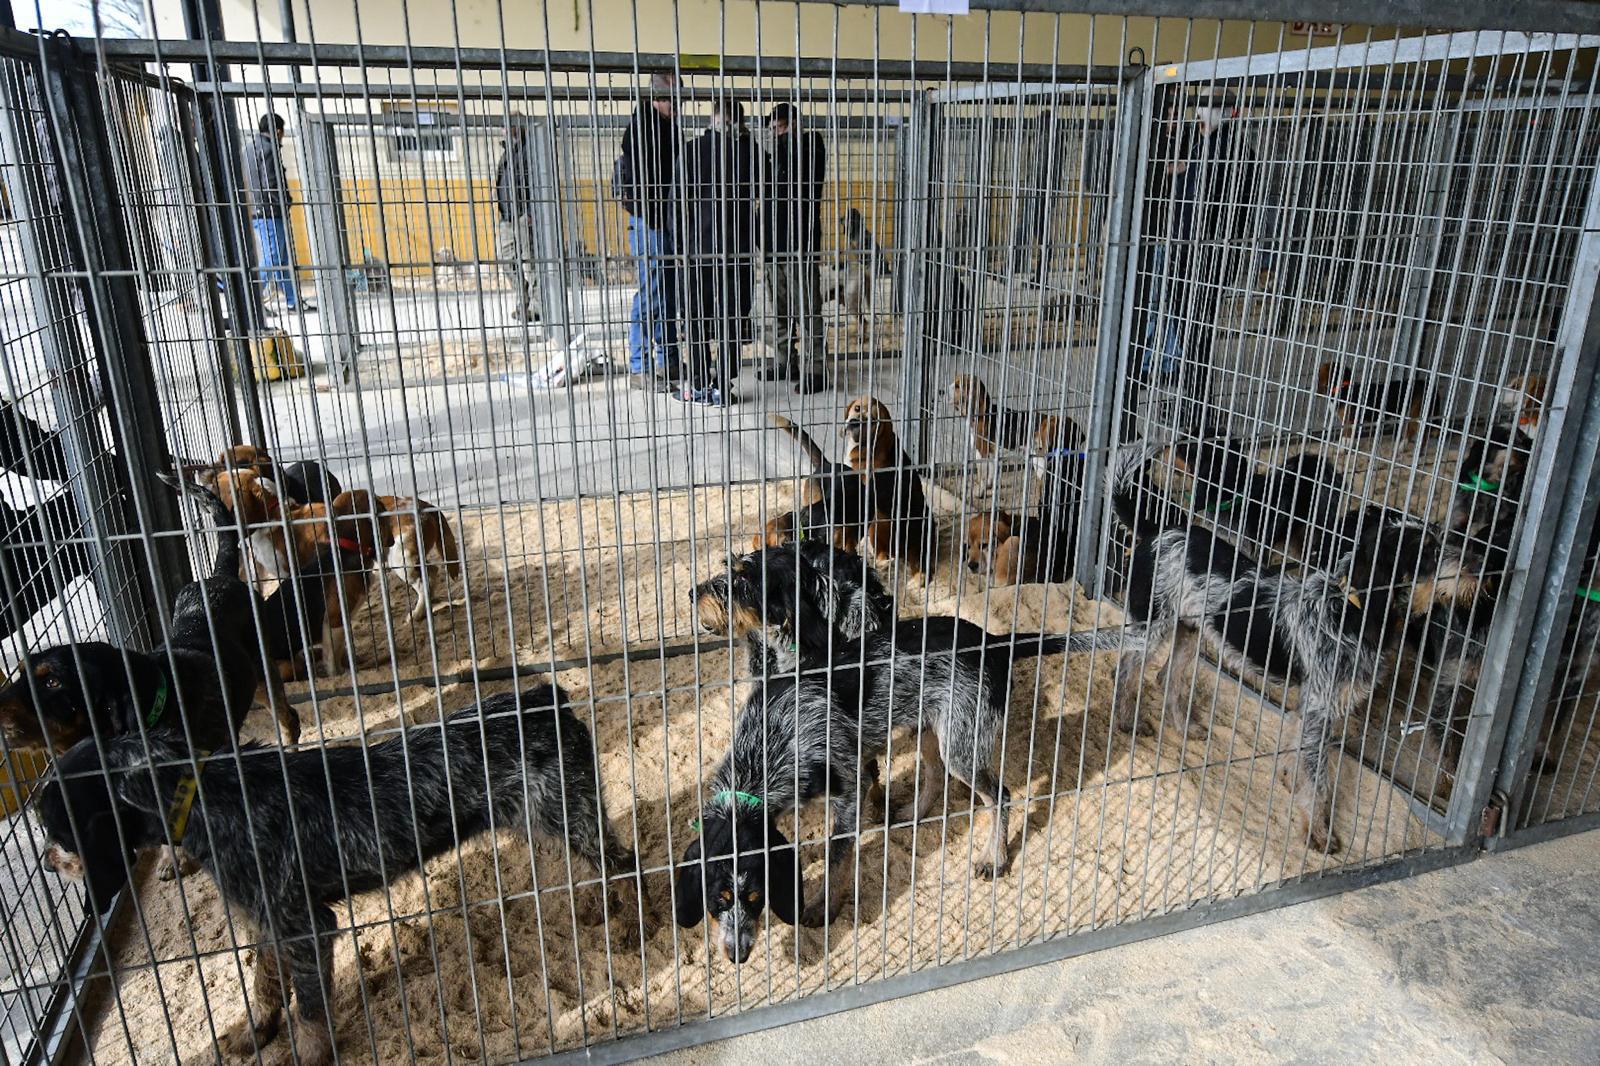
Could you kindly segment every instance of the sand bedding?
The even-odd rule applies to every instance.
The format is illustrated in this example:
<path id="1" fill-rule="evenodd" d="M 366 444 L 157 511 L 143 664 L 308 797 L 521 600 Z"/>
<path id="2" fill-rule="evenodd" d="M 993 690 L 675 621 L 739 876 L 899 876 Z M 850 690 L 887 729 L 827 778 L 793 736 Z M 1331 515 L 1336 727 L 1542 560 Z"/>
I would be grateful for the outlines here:
<path id="1" fill-rule="evenodd" d="M 721 566 L 730 528 L 741 544 L 766 507 L 783 507 L 783 487 L 565 503 L 469 517 L 461 530 L 469 563 L 463 603 L 415 625 L 403 620 L 410 592 L 393 578 L 371 600 L 356 636 L 360 673 L 291 688 L 330 743 L 432 719 L 512 683 L 426 685 L 401 682 L 556 660 L 582 663 L 557 674 L 595 730 L 609 815 L 642 856 L 657 927 L 641 948 L 619 916 L 597 925 L 602 897 L 592 885 L 570 893 L 565 849 L 543 842 L 532 850 L 511 832 L 483 838 L 337 910 L 342 928 L 335 951 L 335 1023 L 344 1062 L 504 1061 L 887 976 L 1240 893 L 1342 864 L 1368 862 L 1438 843 L 1412 816 L 1401 793 L 1350 757 L 1337 759 L 1337 829 L 1347 850 L 1326 863 L 1292 835 L 1279 771 L 1289 766 L 1295 725 L 1206 670 L 1197 675 L 1194 704 L 1210 729 L 1130 740 L 1109 725 L 1114 656 L 1050 657 L 1017 667 L 1001 772 L 1013 796 L 1010 873 L 992 883 L 973 879 L 970 793 L 953 784 L 923 824 L 868 828 L 860 840 L 856 900 L 827 931 L 771 926 L 750 962 L 738 968 L 711 951 L 705 928 L 677 929 L 670 920 L 669 864 L 689 842 L 699 783 L 724 752 L 745 686 L 725 647 L 660 658 L 650 654 L 694 638 L 687 616 L 688 589 Z M 242 1013 L 252 953 L 204 874 L 174 884 L 154 881 L 145 865 L 137 901 L 114 930 L 117 999 L 91 1025 L 96 1062 L 211 1062 L 214 1035 Z M 997 632 L 1120 624 L 1117 610 L 1062 585 L 986 590 L 946 554 L 946 564 L 930 583 L 900 582 L 900 612 L 956 612 Z M 822 878 L 822 813 L 812 809 L 802 822 L 808 888 Z M 911 763 L 901 751 L 890 765 L 891 792 L 910 787 Z M 381 613 L 396 616 L 391 662 Z M 257 711 L 246 732 L 265 737 L 270 723 Z M 265 1061 L 285 1061 L 281 1037 Z"/>

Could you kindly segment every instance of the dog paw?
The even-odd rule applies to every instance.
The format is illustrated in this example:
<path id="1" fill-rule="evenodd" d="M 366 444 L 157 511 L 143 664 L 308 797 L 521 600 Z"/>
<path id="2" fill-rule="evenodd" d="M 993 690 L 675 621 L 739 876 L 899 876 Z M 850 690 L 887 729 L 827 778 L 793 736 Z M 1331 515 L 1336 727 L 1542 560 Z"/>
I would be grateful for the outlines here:
<path id="1" fill-rule="evenodd" d="M 1302 826 L 1307 845 L 1313 852 L 1331 855 L 1340 853 L 1343 849 L 1342 841 L 1334 830 L 1322 819 L 1302 819 Z"/>
<path id="2" fill-rule="evenodd" d="M 278 1035 L 281 1011 L 273 1011 L 267 1014 L 256 1018 L 253 1024 L 248 1015 L 242 1017 L 219 1038 L 219 1045 L 225 1053 L 235 1056 L 254 1057 L 258 1049 L 264 1048 Z"/>
<path id="3" fill-rule="evenodd" d="M 820 897 L 813 898 L 802 911 L 799 920 L 800 925 L 810 928 L 821 928 L 832 924 L 837 918 L 843 907 L 843 895 L 835 895 L 831 900 Z"/>

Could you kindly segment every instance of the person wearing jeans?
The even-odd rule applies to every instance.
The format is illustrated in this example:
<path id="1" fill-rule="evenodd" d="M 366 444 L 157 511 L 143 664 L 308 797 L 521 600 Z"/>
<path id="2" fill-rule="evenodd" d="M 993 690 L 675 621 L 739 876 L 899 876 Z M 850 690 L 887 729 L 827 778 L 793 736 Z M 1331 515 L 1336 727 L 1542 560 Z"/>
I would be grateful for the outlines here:
<path id="1" fill-rule="evenodd" d="M 291 263 L 291 248 L 286 225 L 287 212 L 291 202 L 281 152 L 286 122 L 274 112 L 260 118 L 257 132 L 244 146 L 242 166 L 254 234 L 256 239 L 260 282 L 264 287 L 263 302 L 271 312 L 274 287 L 281 295 L 285 306 L 290 312 L 315 310 L 299 300 Z"/>
<path id="2" fill-rule="evenodd" d="M 680 374 L 674 220 L 677 207 L 677 181 L 681 141 L 674 115 L 674 78 L 667 73 L 652 76 L 649 95 L 641 101 L 624 135 L 613 173 L 613 192 L 629 215 L 629 247 L 637 262 L 638 286 L 631 308 L 629 328 L 629 368 L 638 386 L 672 391 Z"/>

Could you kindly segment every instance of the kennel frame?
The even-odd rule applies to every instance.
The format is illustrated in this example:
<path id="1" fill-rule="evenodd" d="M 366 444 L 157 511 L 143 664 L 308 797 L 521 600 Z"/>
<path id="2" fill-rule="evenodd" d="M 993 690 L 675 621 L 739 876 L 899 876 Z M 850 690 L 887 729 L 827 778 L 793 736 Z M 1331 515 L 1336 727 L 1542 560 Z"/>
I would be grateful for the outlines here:
<path id="1" fill-rule="evenodd" d="M 985 957 L 973 962 L 921 971 L 868 985 L 802 998 L 794 1002 L 767 1006 L 755 1012 L 743 1011 L 729 1018 L 702 1021 L 687 1027 L 660 1031 L 649 1036 L 628 1038 L 627 1043 L 599 1044 L 585 1050 L 566 1053 L 566 1058 L 575 1059 L 580 1055 L 604 1061 L 613 1054 L 630 1056 L 752 1029 L 845 1008 L 856 1003 L 886 998 L 993 972 L 1064 956 L 1099 946 L 1195 925 L 1240 913 L 1283 905 L 1299 898 L 1310 898 L 1351 885 L 1385 879 L 1439 866 L 1468 857 L 1475 850 L 1466 842 L 1476 834 L 1471 819 L 1474 808 L 1463 799 L 1464 819 L 1458 817 L 1454 801 L 1452 807 L 1452 832 L 1461 835 L 1461 840 L 1446 848 L 1368 869 L 1345 870 L 1291 883 L 1273 890 L 1264 885 L 1251 895 L 1204 906 L 1197 910 L 1142 919 L 1130 926 L 1119 926 L 1109 930 L 1075 934 L 1005 954 Z M 1540 514 L 1540 522 L 1528 522 L 1521 543 L 1523 581 L 1532 585 L 1543 568 L 1545 575 L 1538 608 L 1528 606 L 1529 597 L 1522 597 L 1525 611 L 1537 611 L 1536 617 L 1542 618 L 1548 613 L 1552 620 L 1548 629 L 1535 630 L 1535 636 L 1528 638 L 1530 647 L 1536 646 L 1541 631 L 1545 648 L 1561 627 L 1554 621 L 1560 605 L 1549 598 L 1552 591 L 1559 593 L 1562 587 L 1556 576 L 1556 567 L 1561 565 L 1560 541 L 1540 538 L 1554 529 L 1553 538 L 1558 538 L 1562 530 L 1583 528 L 1592 506 L 1585 507 L 1584 495 L 1561 491 L 1563 486 L 1545 487 L 1546 498 L 1538 503 L 1530 502 L 1530 513 Z M 1505 755 L 1512 756 L 1526 740 L 1526 729 L 1516 729 L 1514 718 L 1507 722 L 1497 713 L 1486 718 L 1474 710 L 1474 749 L 1483 749 L 1472 776 L 1477 778 L 1472 791 L 1477 793 L 1492 787 L 1492 782 L 1483 776 L 1494 761 L 1492 754 L 1497 723 L 1505 725 Z M 1497 683 L 1480 687 L 1479 705 L 1493 707 L 1484 692 L 1497 688 L 1501 693 L 1515 686 L 1518 695 L 1518 714 L 1537 717 L 1534 709 L 1542 704 L 1532 702 L 1531 694 L 1524 697 L 1525 676 L 1506 668 Z M 1583 465 L 1593 468 L 1593 430 L 1587 417 L 1581 428 L 1573 418 L 1561 419 L 1562 442 L 1568 445 L 1575 440 L 1585 448 Z M 1562 406 L 1585 388 L 1586 376 L 1592 379 L 1593 367 L 1589 365 L 1582 373 L 1576 366 L 1558 382 L 1557 406 Z M 1541 472 L 1550 473 L 1559 455 L 1569 453 L 1554 443 L 1545 446 L 1544 441 L 1554 439 L 1555 433 L 1542 439 L 1538 460 Z M 1120 326 L 1110 326 L 1102 319 L 1102 337 L 1107 329 L 1116 328 L 1125 338 L 1132 295 L 1125 283 Z M 1512 622 L 1501 626 L 1497 618 L 1497 636 L 1512 648 L 1520 638 Z M 1587 290 L 1589 295 L 1587 318 L 1583 321 L 1582 337 L 1590 341 L 1594 338 L 1593 291 Z M 1128 147 L 1138 128 L 1119 129 L 1118 143 Z M 1126 5 L 1065 4 L 1050 6 L 1078 10 L 1102 6 L 1119 8 Z M 1138 224 L 1136 220 L 1125 224 L 1129 244 L 1137 241 Z M 1545 684 L 1555 667 L 1547 654 L 1541 663 Z M 1116 214 L 1138 216 L 1131 207 L 1138 197 L 1133 195 Z M 129 59 L 137 55 L 119 44 L 116 48 L 106 48 L 106 54 L 120 53 Z M 1260 4 L 1218 4 L 1218 9 L 1261 8 Z M 234 58 L 239 61 L 253 60 L 260 51 L 252 47 L 251 54 L 235 53 Z M 1586 224 L 1586 245 L 1592 245 L 1595 226 Z M 1593 247 L 1586 252 L 1585 269 L 1592 273 Z M 219 54 L 218 49 L 206 48 L 197 53 L 210 59 Z M 1541 16 L 1538 11 L 1574 5 L 1547 5 L 1534 12 L 1534 21 Z M 369 62 L 362 47 L 350 55 Z M 1588 412 L 1595 406 L 1595 390 L 1590 388 Z M 1100 421 L 1094 423 L 1102 439 L 1109 440 Z M 1124 379 L 1120 369 L 1111 381 L 1119 383 Z M 1097 368 L 1096 385 L 1106 383 Z M 314 49 L 309 55 L 314 58 L 324 54 Z M 247 268 L 236 272 L 241 278 L 247 276 Z M 505 57 L 499 50 L 489 50 L 494 55 Z M 164 42 L 160 50 L 170 58 Z M 995 4 L 993 8 L 1004 9 L 1007 4 Z M 1126 342 L 1117 345 L 1125 354 Z M 1117 403 L 1105 405 L 1115 412 Z M 911 285 L 910 292 L 918 292 L 918 286 Z M 636 64 L 628 70 L 644 70 Z M 1451 17 L 1461 10 L 1459 6 L 1451 12 Z M 1351 10 L 1358 10 L 1362 5 L 1351 5 Z M 1541 550 L 1547 559 L 1541 564 Z M 1146 9 L 1153 5 L 1136 5 Z M 1123 155 L 1124 162 L 1132 157 Z M 1569 319 L 1573 310 L 1569 304 Z M 1568 547 L 1578 542 L 1568 541 Z M 1536 524 L 1540 529 L 1530 531 Z"/>

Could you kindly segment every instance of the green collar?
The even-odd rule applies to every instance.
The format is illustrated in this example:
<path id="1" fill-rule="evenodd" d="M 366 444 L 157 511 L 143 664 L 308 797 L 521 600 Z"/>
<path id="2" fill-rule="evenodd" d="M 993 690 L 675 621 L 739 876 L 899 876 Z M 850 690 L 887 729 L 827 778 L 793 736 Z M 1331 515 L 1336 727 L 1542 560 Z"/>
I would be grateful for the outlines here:
<path id="1" fill-rule="evenodd" d="M 750 793 L 736 790 L 721 790 L 713 794 L 710 803 L 714 805 L 732 800 L 738 805 L 753 810 L 758 810 L 764 808 L 764 800 L 760 797 Z M 696 832 L 700 832 L 702 827 L 702 820 L 697 818 L 690 823 L 692 829 Z"/>
<path id="2" fill-rule="evenodd" d="M 1488 480 L 1482 477 L 1480 473 L 1474 472 L 1462 480 L 1459 485 L 1460 488 L 1476 492 L 1497 492 L 1500 488 L 1500 483 Z"/>
<path id="3" fill-rule="evenodd" d="M 1587 599 L 1596 602 L 1600 602 L 1600 588 L 1579 587 L 1574 591 L 1578 597 Z"/>
<path id="4" fill-rule="evenodd" d="M 151 706 L 146 716 L 145 723 L 146 728 L 153 728 L 163 715 L 167 701 L 169 690 L 168 683 L 164 672 L 162 672 L 158 688 Z"/>
<path id="5" fill-rule="evenodd" d="M 1234 505 L 1242 499 L 1239 494 L 1222 501 L 1211 504 L 1202 509 L 1202 513 L 1221 513 L 1231 510 Z M 1193 503 L 1195 496 L 1191 493 L 1187 497 L 1188 502 Z"/>

